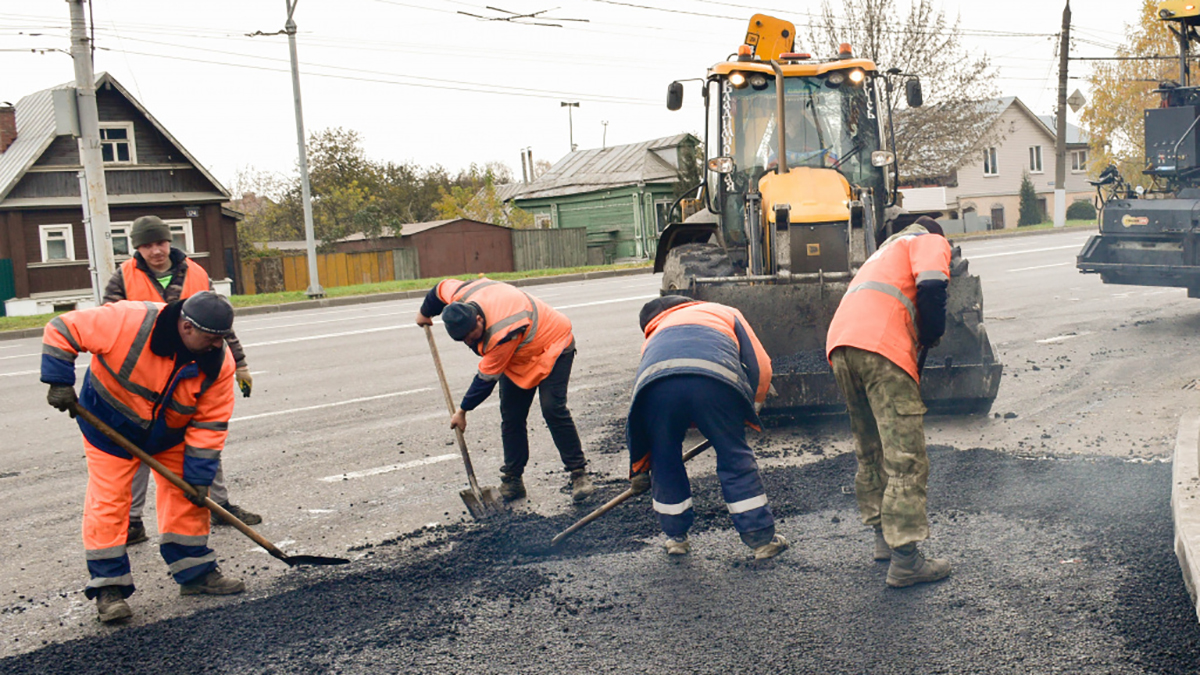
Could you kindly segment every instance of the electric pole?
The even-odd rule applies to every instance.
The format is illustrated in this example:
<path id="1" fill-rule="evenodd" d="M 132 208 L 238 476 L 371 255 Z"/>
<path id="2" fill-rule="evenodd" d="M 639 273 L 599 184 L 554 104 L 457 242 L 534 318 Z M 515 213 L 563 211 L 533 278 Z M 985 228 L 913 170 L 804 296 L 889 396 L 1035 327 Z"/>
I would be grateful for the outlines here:
<path id="1" fill-rule="evenodd" d="M 581 104 L 578 102 L 565 102 L 561 102 L 560 107 L 566 107 L 568 110 L 569 119 L 570 147 L 570 151 L 574 152 L 577 146 L 573 141 L 573 131 L 572 108 L 578 108 Z"/>
<path id="2" fill-rule="evenodd" d="M 316 254 L 315 236 L 311 200 L 311 194 L 303 120 L 296 40 L 296 26 L 293 16 L 298 0 L 285 0 L 287 8 L 287 20 L 284 28 L 288 35 L 298 144 L 298 151 L 302 188 L 302 200 L 305 229 L 309 283 L 306 293 L 309 298 L 323 298 L 325 293 L 319 281 Z"/>
<path id="3" fill-rule="evenodd" d="M 84 177 L 80 184 L 84 222 L 91 245 L 89 252 L 94 297 L 98 300 L 101 296 L 103 283 L 116 272 L 111 244 L 110 222 L 100 134 L 94 73 L 83 8 L 83 0 L 68 0 L 70 7 L 71 33 L 71 54 L 74 66 L 76 85 L 76 98 L 80 133 L 78 144 Z"/>
<path id="4" fill-rule="evenodd" d="M 1059 48 L 1059 80 L 1056 119 L 1056 157 L 1054 215 L 1053 227 L 1064 227 L 1066 218 L 1066 133 L 1067 127 L 1066 112 L 1071 10 L 1067 0 L 1063 13 L 1061 41 Z"/>

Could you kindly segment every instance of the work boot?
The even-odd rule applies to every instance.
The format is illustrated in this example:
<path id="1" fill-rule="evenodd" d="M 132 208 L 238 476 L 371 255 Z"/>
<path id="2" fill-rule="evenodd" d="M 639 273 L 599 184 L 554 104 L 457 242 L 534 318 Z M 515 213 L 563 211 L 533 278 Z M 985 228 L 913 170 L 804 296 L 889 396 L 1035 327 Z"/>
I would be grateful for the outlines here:
<path id="1" fill-rule="evenodd" d="M 915 542 L 904 546 L 892 549 L 891 563 L 888 570 L 886 581 L 887 585 L 894 588 L 908 587 L 917 584 L 938 581 L 948 576 L 952 570 L 949 562 L 943 559 L 926 559 L 917 548 Z"/>
<path id="2" fill-rule="evenodd" d="M 125 600 L 122 592 L 118 586 L 105 586 L 100 588 L 96 599 L 99 621 L 109 623 L 129 619 L 132 615 L 131 609 Z"/>
<path id="3" fill-rule="evenodd" d="M 668 537 L 666 545 L 666 553 L 671 556 L 687 555 L 690 551 L 690 542 L 686 534 L 679 537 Z"/>
<path id="4" fill-rule="evenodd" d="M 253 513 L 246 510 L 237 505 L 226 502 L 217 504 L 247 525 L 259 525 L 262 521 L 262 517 L 258 514 Z M 211 521 L 213 525 L 229 525 L 214 513 L 211 517 Z"/>
<path id="5" fill-rule="evenodd" d="M 202 577 L 193 581 L 180 586 L 180 596 L 205 594 L 214 595 L 225 595 L 241 593 L 245 590 L 245 585 L 241 580 L 223 576 L 218 568 L 214 568 Z"/>
<path id="6" fill-rule="evenodd" d="M 575 502 L 582 502 L 595 493 L 596 489 L 585 468 L 581 468 L 571 471 L 570 476 L 571 481 L 572 497 Z"/>
<path id="7" fill-rule="evenodd" d="M 885 539 L 881 528 L 875 528 L 874 561 L 890 561 L 892 558 L 892 550 Z"/>
<path id="8" fill-rule="evenodd" d="M 499 488 L 500 496 L 507 502 L 526 497 L 526 490 L 521 476 L 517 476 L 501 473 L 501 484 Z"/>
<path id="9" fill-rule="evenodd" d="M 763 560 L 772 558 L 776 556 L 789 548 L 789 543 L 786 538 L 779 534 L 775 534 L 771 541 L 763 545 L 754 548 L 754 556 L 755 560 Z"/>
<path id="10" fill-rule="evenodd" d="M 145 528 L 141 520 L 131 520 L 128 527 L 126 545 L 128 546 L 144 542 L 148 540 Z"/>

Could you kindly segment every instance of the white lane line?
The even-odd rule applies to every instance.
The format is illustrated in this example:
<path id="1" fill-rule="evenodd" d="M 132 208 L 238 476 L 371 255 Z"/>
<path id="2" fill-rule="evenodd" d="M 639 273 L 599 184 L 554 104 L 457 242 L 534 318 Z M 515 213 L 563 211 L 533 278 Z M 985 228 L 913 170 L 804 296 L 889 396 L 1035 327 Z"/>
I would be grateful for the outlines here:
<path id="1" fill-rule="evenodd" d="M 358 471 L 351 472 L 320 478 L 324 482 L 336 482 L 345 480 L 361 478 L 442 462 L 459 458 L 459 454 L 445 454 L 407 462 Z"/>
<path id="2" fill-rule="evenodd" d="M 355 317 L 346 317 L 331 319 L 325 319 L 284 324 L 257 326 L 259 327 L 239 328 L 235 331 L 239 334 L 252 331 L 271 330 L 294 327 L 300 327 L 319 324 L 330 323 L 339 323 L 362 319 L 363 320 L 384 316 L 392 316 L 405 314 L 405 311 L 395 311 L 393 312 L 381 312 Z"/>
<path id="3" fill-rule="evenodd" d="M 38 370 L 34 370 L 20 371 L 0 374 L 0 377 L 22 376 L 34 374 L 40 374 L 40 369 Z M 75 367 L 76 370 L 84 369 L 88 368 L 88 364 L 77 364 Z"/>
<path id="4" fill-rule="evenodd" d="M 1083 332 L 1056 336 L 1054 337 L 1034 341 L 1039 344 L 1052 344 L 1061 342 L 1091 334 L 1090 330 Z"/>
<path id="5" fill-rule="evenodd" d="M 35 353 L 33 354 L 23 354 L 6 356 L 0 357 L 0 360 L 6 360 L 10 359 L 21 358 L 40 357 L 42 355 L 39 353 Z"/>
<path id="6" fill-rule="evenodd" d="M 1064 262 L 1060 263 L 1056 263 L 1052 264 L 1028 267 L 1007 270 L 1007 273 L 1012 273 L 1021 272 L 1044 269 L 1063 266 L 1074 265 L 1074 262 Z"/>
<path id="7" fill-rule="evenodd" d="M 401 329 L 409 329 L 417 327 L 415 323 L 405 323 L 343 332 L 315 335 L 243 344 L 246 348 L 267 346 L 358 335 Z M 649 299 L 659 297 L 657 294 L 651 294 L 574 304 L 555 307 L 555 309 L 562 310 Z"/>
<path id="8" fill-rule="evenodd" d="M 229 422 L 238 422 L 274 416 L 296 413 L 339 406 L 387 398 L 431 391 L 430 387 L 423 388 L 359 398 L 280 411 L 276 411 L 232 418 Z"/>
<path id="9" fill-rule="evenodd" d="M 1075 245 L 1051 247 L 1032 249 L 1027 249 L 978 255 L 964 256 L 969 260 L 976 260 L 996 257 L 1016 255 L 1062 250 L 1074 249 L 1078 249 L 1084 244 L 1080 243 Z"/>

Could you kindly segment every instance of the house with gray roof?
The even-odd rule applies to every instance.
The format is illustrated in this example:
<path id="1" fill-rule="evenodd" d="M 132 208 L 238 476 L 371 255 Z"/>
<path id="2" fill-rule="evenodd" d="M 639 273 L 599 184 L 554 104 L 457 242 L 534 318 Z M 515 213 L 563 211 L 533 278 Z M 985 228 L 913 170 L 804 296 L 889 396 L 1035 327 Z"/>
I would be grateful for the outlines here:
<path id="1" fill-rule="evenodd" d="M 91 298 L 87 237 L 78 174 L 82 171 L 77 138 L 56 132 L 56 108 L 66 101 L 54 92 L 74 90 L 70 82 L 26 95 L 13 106 L 0 106 L 0 276 L 11 275 L 8 279 L 0 278 L 0 298 L 8 314 L 31 314 L 87 306 Z M 101 138 L 111 222 L 110 236 L 98 245 L 110 246 L 119 264 L 134 253 L 129 243 L 129 227 L 138 216 L 156 214 L 171 226 L 175 244 L 206 269 L 219 289 L 237 289 L 236 276 L 240 266 L 236 224 L 241 214 L 221 206 L 231 195 L 164 126 L 111 75 L 101 72 L 96 79 Z"/>
<path id="2" fill-rule="evenodd" d="M 654 257 L 659 233 L 666 227 L 670 209 L 678 194 L 699 181 L 699 139 L 684 133 L 637 143 L 571 152 L 532 182 L 503 185 L 496 188 L 499 198 L 533 214 L 536 228 L 587 228 L 588 264 L 600 264 L 619 259 Z"/>
<path id="3" fill-rule="evenodd" d="M 922 187 L 901 188 L 904 208 L 913 213 L 923 213 L 953 219 L 973 220 L 978 217 L 990 222 L 990 229 L 1016 228 L 1018 220 L 1022 175 L 1030 175 L 1044 218 L 1054 213 L 1054 199 L 1056 164 L 1056 130 L 1053 116 L 1036 116 L 1018 97 L 1005 97 L 984 103 L 993 114 L 990 124 L 964 157 L 945 157 L 938 176 L 922 181 Z M 1089 138 L 1077 126 L 1067 124 L 1067 165 L 1065 187 L 1067 203 L 1092 200 L 1094 189 L 1088 184 Z"/>

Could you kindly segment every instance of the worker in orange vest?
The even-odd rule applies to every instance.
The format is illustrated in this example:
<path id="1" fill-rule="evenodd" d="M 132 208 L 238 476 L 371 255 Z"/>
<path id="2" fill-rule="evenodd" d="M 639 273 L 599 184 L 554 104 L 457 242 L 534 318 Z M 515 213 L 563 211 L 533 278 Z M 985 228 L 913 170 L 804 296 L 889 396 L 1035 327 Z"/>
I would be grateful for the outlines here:
<path id="1" fill-rule="evenodd" d="M 234 366 L 224 340 L 232 325 L 234 311 L 226 299 L 207 291 L 170 304 L 124 301 L 54 317 L 44 330 L 41 380 L 49 385 L 48 403 L 75 416 L 74 406 L 81 406 L 147 452 L 194 487 L 199 496 L 191 496 L 158 475 L 157 508 L 161 554 L 183 595 L 240 593 L 245 589 L 242 581 L 221 575 L 214 551 L 208 547 L 209 513 L 204 502 L 218 466 L 234 404 Z M 133 615 L 125 600 L 135 591 L 126 547 L 131 481 L 141 462 L 84 420 L 78 419 L 89 472 L 83 519 L 83 538 L 90 577 L 84 595 L 96 600 L 100 621 L 113 623 Z M 82 351 L 93 354 L 79 399 L 75 391 L 75 360 Z"/>
<path id="2" fill-rule="evenodd" d="M 653 487 L 652 506 L 667 537 L 667 555 L 684 555 L 690 552 L 689 531 L 695 520 L 689 480 L 682 459 L 682 442 L 689 428 L 695 425 L 713 444 L 721 490 L 736 531 L 758 560 L 773 558 L 790 546 L 777 531 L 753 451 L 746 442 L 745 425 L 760 426 L 757 410 L 765 401 L 773 373 L 770 359 L 740 310 L 716 303 L 695 301 L 686 297 L 670 295 L 649 301 L 640 311 L 639 323 L 646 338 L 627 419 L 627 438 L 631 459 L 631 487 L 637 494 Z"/>
<path id="3" fill-rule="evenodd" d="M 214 290 L 206 271 L 183 251 L 172 246 L 172 234 L 168 225 L 157 216 L 147 215 L 134 220 L 129 233 L 130 244 L 135 250 L 134 255 L 119 266 L 107 284 L 104 297 L 105 303 L 127 300 L 169 303 L 181 299 L 186 299 L 199 292 Z M 150 467 L 142 465 L 133 480 L 129 531 L 127 545 L 134 545 L 148 540 L 142 518 L 150 476 Z M 262 522 L 261 516 L 229 502 L 228 490 L 223 473 L 223 468 L 219 467 L 211 489 L 211 498 L 246 524 L 255 525 Z M 235 378 L 245 398 L 250 396 L 253 382 L 240 341 L 231 331 L 225 338 L 236 365 Z M 225 522 L 213 516 L 213 524 Z"/>
<path id="4" fill-rule="evenodd" d="M 886 583 L 893 588 L 940 580 L 950 574 L 951 566 L 946 560 L 925 558 L 916 545 L 930 536 L 925 495 L 929 469 L 923 424 L 924 407 L 919 386 L 918 347 L 925 349 L 937 343 L 945 330 L 945 311 L 951 249 L 936 221 L 925 217 L 887 239 L 856 273 L 834 316 L 827 337 L 827 355 L 846 402 L 857 447 L 858 468 L 854 484 L 863 523 L 875 529 L 874 560 L 890 562 Z"/>
<path id="5" fill-rule="evenodd" d="M 443 280 L 428 292 L 417 317 L 417 325 L 432 326 L 432 317 L 441 315 L 448 334 L 482 357 L 476 375 L 451 421 L 452 428 L 466 429 L 466 413 L 481 404 L 499 383 L 504 463 L 502 467 L 500 493 L 507 502 L 527 495 L 522 476 L 529 458 L 527 418 L 535 393 L 539 396 L 542 413 L 569 476 L 574 501 L 581 502 L 596 491 L 587 471 L 579 436 L 567 404 L 567 390 L 576 349 L 570 320 L 541 300 L 510 285 L 483 277 L 469 282 L 452 279 Z"/>

